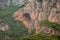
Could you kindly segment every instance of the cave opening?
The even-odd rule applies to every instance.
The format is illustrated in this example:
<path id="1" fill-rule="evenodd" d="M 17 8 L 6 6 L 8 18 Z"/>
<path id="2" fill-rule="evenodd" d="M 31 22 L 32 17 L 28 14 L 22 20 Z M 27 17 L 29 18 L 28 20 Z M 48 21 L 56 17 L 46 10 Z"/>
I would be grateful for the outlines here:
<path id="1" fill-rule="evenodd" d="M 23 17 L 28 18 L 26 19 L 31 20 L 30 14 L 28 13 L 24 13 Z"/>

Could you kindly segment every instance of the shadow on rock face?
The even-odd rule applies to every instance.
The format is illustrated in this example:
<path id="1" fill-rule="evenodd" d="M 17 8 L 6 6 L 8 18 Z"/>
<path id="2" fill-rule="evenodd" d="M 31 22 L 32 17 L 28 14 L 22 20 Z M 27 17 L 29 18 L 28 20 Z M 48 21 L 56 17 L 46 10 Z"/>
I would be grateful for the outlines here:
<path id="1" fill-rule="evenodd" d="M 29 14 L 30 13 L 24 13 L 23 17 L 24 17 L 29 20 L 31 20 L 31 18 Z"/>

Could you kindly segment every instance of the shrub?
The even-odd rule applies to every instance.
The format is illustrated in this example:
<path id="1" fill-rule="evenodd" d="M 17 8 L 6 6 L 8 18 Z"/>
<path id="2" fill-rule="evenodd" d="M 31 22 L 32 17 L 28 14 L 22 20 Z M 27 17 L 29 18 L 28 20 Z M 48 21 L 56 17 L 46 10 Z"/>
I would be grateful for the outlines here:
<path id="1" fill-rule="evenodd" d="M 37 35 L 29 35 L 21 37 L 20 40 L 60 40 L 59 36 L 60 38 L 60 36 L 53 35 L 51 36 L 43 35 L 39 34 Z"/>
<path id="2" fill-rule="evenodd" d="M 51 26 L 49 27 L 55 28 L 55 29 L 60 31 L 60 24 L 58 24 L 53 22 L 47 21 L 49 20 L 43 20 L 45 21 L 41 21 L 40 24 L 42 26 Z"/>

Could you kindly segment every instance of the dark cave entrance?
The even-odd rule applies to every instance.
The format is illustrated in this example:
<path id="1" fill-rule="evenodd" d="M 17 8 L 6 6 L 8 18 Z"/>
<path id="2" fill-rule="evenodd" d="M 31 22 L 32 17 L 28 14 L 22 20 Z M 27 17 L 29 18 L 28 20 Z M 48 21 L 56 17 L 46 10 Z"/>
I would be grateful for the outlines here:
<path id="1" fill-rule="evenodd" d="M 24 13 L 23 17 L 28 18 L 26 19 L 31 20 L 30 14 L 28 13 Z"/>

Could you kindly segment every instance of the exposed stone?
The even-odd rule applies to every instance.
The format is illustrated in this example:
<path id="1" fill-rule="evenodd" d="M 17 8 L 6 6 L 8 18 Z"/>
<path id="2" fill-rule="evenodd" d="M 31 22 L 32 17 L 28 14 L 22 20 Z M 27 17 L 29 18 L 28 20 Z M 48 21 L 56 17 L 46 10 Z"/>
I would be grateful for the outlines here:
<path id="1" fill-rule="evenodd" d="M 60 32 L 56 30 L 53 28 L 46 26 L 40 28 L 41 31 L 39 31 L 45 34 L 52 35 L 60 35 Z"/>
<path id="2" fill-rule="evenodd" d="M 7 24 L 3 25 L 5 24 L 0 24 L 0 30 L 5 31 L 9 29 L 9 26 Z"/>
<path id="3" fill-rule="evenodd" d="M 60 2 L 56 0 L 43 0 L 43 2 L 41 3 L 36 0 L 28 0 L 28 3 L 24 6 L 26 7 L 21 8 L 17 11 L 15 13 L 14 17 L 17 17 L 14 19 L 19 20 L 24 21 L 22 22 L 26 25 L 26 29 L 27 27 L 29 31 L 33 28 L 37 29 L 36 30 L 36 33 L 38 33 L 42 31 L 43 29 L 44 31 L 44 33 L 49 34 L 55 34 L 56 31 L 56 34 L 60 34 L 60 33 L 57 33 L 56 30 L 50 27 L 44 27 L 40 28 L 39 25 L 40 27 L 39 22 L 46 19 L 47 19 L 52 22 L 55 22 L 60 24 Z M 31 20 L 29 20 L 25 17 L 23 17 L 24 13 L 29 13 Z M 46 31 L 45 32 L 45 30 L 46 30 Z"/>

